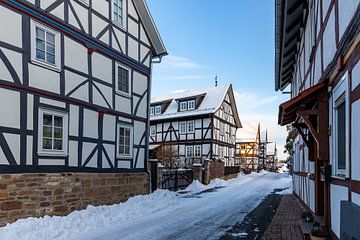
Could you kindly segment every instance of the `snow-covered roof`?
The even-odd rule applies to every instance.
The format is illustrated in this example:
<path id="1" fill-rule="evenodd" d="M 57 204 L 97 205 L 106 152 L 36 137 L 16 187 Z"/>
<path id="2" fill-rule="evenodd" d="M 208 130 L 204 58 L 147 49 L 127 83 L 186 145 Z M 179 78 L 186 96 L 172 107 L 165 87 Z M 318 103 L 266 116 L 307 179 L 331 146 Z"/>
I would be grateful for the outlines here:
<path id="1" fill-rule="evenodd" d="M 233 92 L 231 84 L 226 84 L 228 85 L 219 86 L 203 89 L 195 89 L 189 90 L 177 91 L 167 96 L 163 96 L 155 97 L 151 99 L 151 104 L 170 102 L 169 106 L 166 109 L 162 114 L 150 116 L 150 120 L 160 120 L 167 119 L 200 115 L 211 114 L 215 113 L 221 106 L 228 92 L 232 104 L 232 108 L 235 118 L 236 125 L 241 128 L 241 123 L 239 117 Z M 178 112 L 178 100 L 185 99 L 198 96 L 205 96 L 196 110 L 186 111 Z"/>
<path id="2" fill-rule="evenodd" d="M 236 135 L 236 142 L 239 143 L 243 143 L 256 142 L 257 138 L 258 131 L 259 127 L 259 124 L 255 124 L 250 122 L 243 122 L 243 128 L 238 129 Z"/>
<path id="3" fill-rule="evenodd" d="M 275 142 L 271 142 L 267 144 L 266 151 L 266 155 L 275 155 L 276 149 L 276 144 Z"/>

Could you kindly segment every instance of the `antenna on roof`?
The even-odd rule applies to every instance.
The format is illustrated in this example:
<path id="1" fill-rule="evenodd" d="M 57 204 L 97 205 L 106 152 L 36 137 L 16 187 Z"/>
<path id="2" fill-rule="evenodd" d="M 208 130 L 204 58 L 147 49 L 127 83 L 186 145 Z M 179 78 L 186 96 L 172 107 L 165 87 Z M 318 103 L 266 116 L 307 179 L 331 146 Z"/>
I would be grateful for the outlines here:
<path id="1" fill-rule="evenodd" d="M 218 78 L 216 74 L 215 79 L 215 87 L 219 86 L 218 85 Z"/>

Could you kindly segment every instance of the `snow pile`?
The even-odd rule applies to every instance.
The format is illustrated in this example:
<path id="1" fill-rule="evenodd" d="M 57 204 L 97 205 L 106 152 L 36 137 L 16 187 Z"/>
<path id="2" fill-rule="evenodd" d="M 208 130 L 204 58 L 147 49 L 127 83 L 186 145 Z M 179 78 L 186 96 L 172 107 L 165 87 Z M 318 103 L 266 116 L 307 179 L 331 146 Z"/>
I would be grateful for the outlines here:
<path id="1" fill-rule="evenodd" d="M 99 240 L 103 240 L 164 239 L 218 239 L 224 231 L 223 226 L 230 226 L 243 220 L 246 214 L 256 207 L 266 195 L 270 194 L 275 189 L 287 189 L 291 187 L 291 177 L 287 174 L 262 172 L 245 175 L 241 174 L 236 178 L 227 181 L 215 178 L 208 186 L 195 181 L 185 190 L 189 196 L 165 190 L 159 190 L 154 193 L 130 198 L 127 202 L 110 206 L 90 206 L 84 210 L 74 212 L 65 217 L 47 216 L 40 218 L 30 218 L 19 220 L 0 229 L 0 240 Z M 208 189 L 215 189 L 213 191 L 201 192 Z"/>
<path id="2" fill-rule="evenodd" d="M 63 217 L 55 216 L 46 216 L 39 218 L 33 218 L 21 219 L 0 229 L 0 240 L 28 240 L 41 239 L 48 240 L 52 239 L 61 240 L 66 240 L 71 238 L 75 234 L 84 233 L 114 225 L 118 225 L 138 218 L 142 216 L 147 215 L 165 208 L 178 204 L 179 198 L 177 198 L 175 193 L 165 190 L 158 190 L 152 194 L 135 196 L 131 198 L 126 202 L 109 206 L 101 206 L 95 207 L 90 205 L 84 210 L 73 212 L 67 216 Z"/>

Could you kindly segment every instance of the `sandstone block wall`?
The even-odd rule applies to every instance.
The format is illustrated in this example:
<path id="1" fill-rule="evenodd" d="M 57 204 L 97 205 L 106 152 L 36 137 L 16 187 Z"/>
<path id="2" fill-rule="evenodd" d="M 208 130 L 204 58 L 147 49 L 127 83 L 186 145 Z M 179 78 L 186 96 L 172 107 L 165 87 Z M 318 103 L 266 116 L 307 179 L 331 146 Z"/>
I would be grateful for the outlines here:
<path id="1" fill-rule="evenodd" d="M 149 191 L 149 182 L 148 173 L 36 173 L 32 174 L 0 174 L 0 226 L 13 222 L 18 219 L 28 217 L 38 217 L 46 215 L 65 215 L 75 210 L 80 210 L 85 208 L 89 205 L 95 205 L 113 204 L 125 201 L 132 196 L 140 194 L 147 194 Z"/>

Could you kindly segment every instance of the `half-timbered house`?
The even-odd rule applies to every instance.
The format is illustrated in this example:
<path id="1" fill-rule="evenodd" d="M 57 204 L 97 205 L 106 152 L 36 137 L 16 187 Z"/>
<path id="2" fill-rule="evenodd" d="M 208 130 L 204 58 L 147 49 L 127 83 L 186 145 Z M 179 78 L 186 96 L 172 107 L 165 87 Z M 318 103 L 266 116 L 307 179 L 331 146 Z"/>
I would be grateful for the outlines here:
<path id="1" fill-rule="evenodd" d="M 295 134 L 293 147 L 294 155 L 294 171 L 293 182 L 294 192 L 314 215 L 332 239 L 358 239 L 360 200 L 360 154 L 359 150 L 360 136 L 360 66 L 359 62 L 360 54 L 360 7 L 359 0 L 276 0 L 275 82 L 276 90 L 281 90 L 291 91 L 291 100 L 280 105 L 279 118 L 279 125 L 292 124 Z"/>
<path id="2" fill-rule="evenodd" d="M 260 136 L 260 125 L 259 123 L 256 133 L 255 133 L 250 137 L 247 132 L 244 131 L 248 131 L 248 129 L 242 128 L 244 129 L 239 129 L 237 133 L 238 137 L 236 139 L 235 165 L 240 167 L 243 171 L 258 171 L 259 169 L 259 158 Z"/>
<path id="3" fill-rule="evenodd" d="M 0 173 L 59 172 L 139 173 L 147 183 L 148 135 L 148 126 L 152 59 L 159 59 L 166 54 L 166 50 L 144 0 L 26 0 L 0 0 Z M 123 197 L 115 197 L 88 203 L 97 204 L 126 198 L 130 191 Z M 147 192 L 146 186 L 142 182 L 140 188 L 134 188 L 131 193 Z M 76 207 L 84 207 L 80 202 Z"/>
<path id="4" fill-rule="evenodd" d="M 170 146 L 175 149 L 179 162 L 196 163 L 203 163 L 205 159 L 219 159 L 224 161 L 226 166 L 233 166 L 235 158 L 235 143 L 236 131 L 241 125 L 231 84 L 228 85 L 220 86 L 197 90 L 190 90 L 176 93 L 172 95 L 164 97 L 156 97 L 151 100 L 150 117 L 150 134 L 149 138 L 150 148 L 154 149 L 157 147 Z"/>

